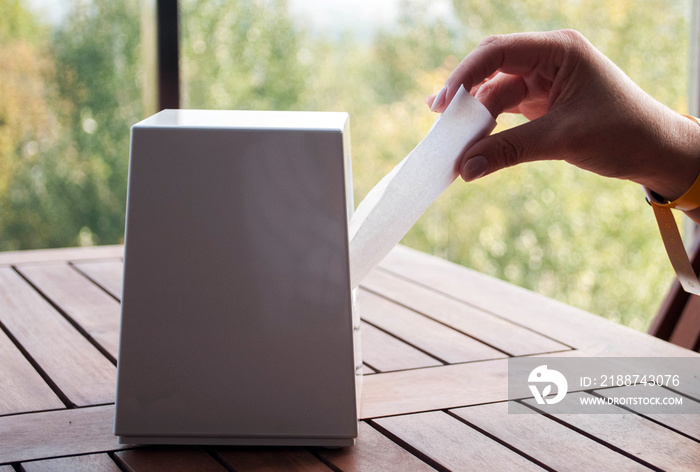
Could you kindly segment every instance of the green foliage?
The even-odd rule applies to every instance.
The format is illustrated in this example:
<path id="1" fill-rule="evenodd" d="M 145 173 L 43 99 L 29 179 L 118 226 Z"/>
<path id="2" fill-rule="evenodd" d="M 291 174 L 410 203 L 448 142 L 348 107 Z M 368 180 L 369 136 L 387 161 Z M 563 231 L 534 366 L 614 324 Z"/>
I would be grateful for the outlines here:
<path id="1" fill-rule="evenodd" d="M 184 87 L 183 101 L 185 107 L 193 107 L 219 109 L 293 109 L 304 86 L 304 78 L 310 73 L 309 62 L 298 57 L 303 35 L 289 17 L 286 0 L 252 0 L 199 2 L 194 0 L 184 0 L 180 3 L 182 19 L 182 71 Z"/>
<path id="2" fill-rule="evenodd" d="M 5 44 L 18 41 L 28 41 L 34 43 L 42 40 L 47 32 L 46 27 L 40 23 L 24 5 L 21 0 L 0 0 L 0 27 L 0 44 Z"/>
<path id="3" fill-rule="evenodd" d="M 184 106 L 189 108 L 342 110 L 350 112 L 356 202 L 427 133 L 434 118 L 422 101 L 425 95 L 437 91 L 459 60 L 489 34 L 564 28 L 577 28 L 653 96 L 680 112 L 686 110 L 689 0 L 564 0 L 555 3 L 538 0 L 452 0 L 455 19 L 436 18 L 429 0 L 403 0 L 398 24 L 380 31 L 367 43 L 346 34 L 340 36 L 314 35 L 304 29 L 303 19 L 290 17 L 286 0 L 181 0 L 181 62 Z M 82 244 L 120 242 L 123 230 L 130 125 L 142 118 L 138 1 L 74 0 L 65 21 L 52 33 L 34 18 L 20 0 L 0 0 L 0 169 L 0 250 Z M 541 162 L 510 168 L 472 184 L 457 182 L 431 208 L 405 238 L 404 243 L 644 330 L 673 277 L 651 215 L 636 185 L 603 179 L 559 162 Z M 506 116 L 499 119 L 499 130 L 522 123 L 521 118 Z"/>
<path id="4" fill-rule="evenodd" d="M 430 4 L 413 0 L 404 0 L 400 6 L 400 15 L 396 26 L 378 33 L 372 47 L 372 56 L 368 62 L 371 66 L 366 69 L 365 80 L 376 93 L 379 103 L 392 103 L 401 101 L 411 92 L 418 90 L 422 85 L 419 79 L 422 71 L 431 71 L 441 66 L 444 60 L 455 48 L 455 32 L 450 30 L 443 21 L 429 21 Z"/>
<path id="5" fill-rule="evenodd" d="M 0 184 L 0 207 L 2 214 L 0 250 L 98 243 L 106 244 L 120 242 L 123 236 L 130 125 L 142 118 L 142 109 L 139 76 L 139 16 L 137 0 L 118 2 L 96 0 L 91 4 L 75 1 L 71 13 L 50 38 L 47 33 L 35 46 L 25 45 L 27 60 L 19 61 L 23 56 L 13 55 L 12 69 L 0 68 L 6 80 L 16 80 L 16 89 L 7 91 L 7 98 L 25 95 L 25 101 L 10 109 L 5 101 L 7 129 L 24 131 L 11 137 L 3 163 L 8 169 L 6 185 Z M 14 123 L 26 118 L 26 100 L 35 104 L 36 111 L 29 117 L 31 122 L 22 128 Z M 30 31 L 46 31 L 30 24 L 22 29 Z M 51 59 L 51 66 L 31 66 Z"/>
<path id="6" fill-rule="evenodd" d="M 59 205 L 52 203 L 51 213 L 60 211 L 66 234 L 79 235 L 82 228 L 87 228 L 96 242 L 104 244 L 120 242 L 123 234 L 129 147 L 129 126 L 142 118 L 139 60 L 139 13 L 137 0 L 114 2 L 107 0 L 96 0 L 90 4 L 75 2 L 71 14 L 55 34 L 52 51 L 56 66 L 56 82 L 58 98 L 62 105 L 56 116 L 64 128 L 58 153 L 66 163 L 58 178 L 48 183 L 58 187 L 49 194 L 66 196 Z"/>
<path id="7" fill-rule="evenodd" d="M 492 0 L 485 2 L 478 0 L 452 0 L 455 11 L 464 26 L 464 35 L 467 52 L 478 44 L 481 39 L 492 34 L 503 34 L 527 31 L 545 31 L 568 28 L 576 29 L 585 35 L 593 44 L 621 68 L 646 91 L 673 108 L 683 109 L 686 104 L 689 48 L 689 33 L 690 1 L 656 0 L 562 0 L 553 4 L 539 0 Z"/>
<path id="8" fill-rule="evenodd" d="M 50 92 L 47 78 L 51 76 L 53 70 L 46 46 L 47 29 L 34 19 L 21 3 L 11 0 L 0 0 L 0 14 L 4 16 L 0 26 L 0 250 L 20 247 L 24 244 L 40 244 L 44 235 L 40 235 L 42 220 L 32 211 L 37 205 L 25 205 L 28 196 L 25 190 L 32 179 L 30 175 L 39 158 L 38 152 L 53 142 L 52 136 L 53 130 L 50 108 Z"/>

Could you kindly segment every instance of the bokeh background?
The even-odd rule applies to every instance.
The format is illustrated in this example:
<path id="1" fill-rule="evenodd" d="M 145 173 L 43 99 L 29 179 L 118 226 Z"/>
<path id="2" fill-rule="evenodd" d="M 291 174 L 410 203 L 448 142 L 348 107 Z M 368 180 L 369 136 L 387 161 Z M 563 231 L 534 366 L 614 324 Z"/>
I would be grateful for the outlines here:
<path id="1" fill-rule="evenodd" d="M 488 34 L 567 28 L 577 28 L 650 94 L 680 113 L 687 113 L 691 0 L 517 0 L 386 0 L 382 1 L 302 0 L 180 0 L 182 104 L 184 108 L 345 111 L 350 112 L 355 203 L 417 144 L 435 119 L 423 102 L 424 96 L 437 91 L 460 60 Z M 143 55 L 140 39 L 140 9 L 139 0 L 0 0 L 0 250 L 122 243 L 123 237 L 130 126 L 147 116 L 143 103 Z M 651 212 L 636 184 L 600 178 L 557 161 L 520 165 L 467 185 L 459 180 L 431 208 L 405 238 L 403 243 L 530 289 L 641 330 L 646 330 L 673 278 Z M 497 131 L 523 122 L 518 116 L 501 116 Z"/>

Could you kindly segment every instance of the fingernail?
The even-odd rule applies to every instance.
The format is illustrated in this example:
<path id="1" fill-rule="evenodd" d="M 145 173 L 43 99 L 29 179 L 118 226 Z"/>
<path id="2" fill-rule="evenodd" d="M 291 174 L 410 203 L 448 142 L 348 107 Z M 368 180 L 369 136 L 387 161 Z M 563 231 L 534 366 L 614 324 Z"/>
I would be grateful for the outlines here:
<path id="1" fill-rule="evenodd" d="M 464 180 L 468 182 L 475 180 L 481 177 L 488 171 L 489 167 L 489 163 L 486 157 L 482 155 L 478 155 L 473 157 L 466 161 L 461 170 L 461 174 Z"/>
<path id="2" fill-rule="evenodd" d="M 434 111 L 443 104 L 447 90 L 447 88 L 445 85 L 436 96 L 431 107 L 431 111 Z"/>

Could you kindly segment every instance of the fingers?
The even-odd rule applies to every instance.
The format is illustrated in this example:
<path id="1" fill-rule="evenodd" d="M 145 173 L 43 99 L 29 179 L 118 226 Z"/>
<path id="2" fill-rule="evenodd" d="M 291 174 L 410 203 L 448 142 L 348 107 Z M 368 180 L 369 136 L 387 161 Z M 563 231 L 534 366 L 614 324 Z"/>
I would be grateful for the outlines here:
<path id="1" fill-rule="evenodd" d="M 517 127 L 486 137 L 478 142 L 468 150 L 461 159 L 459 166 L 461 176 L 465 181 L 469 182 L 504 168 L 525 162 L 564 157 L 556 155 L 560 144 L 550 131 L 557 125 L 551 116 L 546 115 L 540 118 Z"/>
<path id="2" fill-rule="evenodd" d="M 562 63 L 567 51 L 573 50 L 587 42 L 579 33 L 569 30 L 543 33 L 522 33 L 494 36 L 487 38 L 461 62 L 446 81 L 444 100 L 437 106 L 433 106 L 434 111 L 443 112 L 456 94 L 461 84 L 468 90 L 494 76 L 499 72 L 519 76 L 525 76 L 534 72 L 553 79 Z"/>
<path id="3" fill-rule="evenodd" d="M 517 106 L 528 96 L 528 89 L 526 84 L 522 77 L 499 73 L 492 79 L 473 87 L 470 93 L 482 103 L 489 111 L 491 115 L 495 118 L 503 112 L 517 110 Z M 444 101 L 446 90 L 444 87 L 438 94 L 431 95 L 425 98 L 425 103 L 433 110 L 439 108 L 440 99 Z"/>
<path id="4" fill-rule="evenodd" d="M 504 112 L 520 112 L 533 121 L 512 129 L 484 138 L 466 152 L 460 163 L 460 172 L 464 180 L 470 181 L 506 167 L 533 160 L 566 158 L 566 138 L 562 124 L 565 120 L 558 122 L 556 116 L 562 114 L 554 111 L 550 104 L 555 103 L 572 69 L 584 56 L 591 55 L 592 46 L 578 32 L 566 30 L 544 33 L 523 33 L 488 37 L 465 58 L 449 77 L 444 88 L 436 95 L 428 97 L 426 101 L 433 111 L 444 112 L 462 85 L 483 104 L 494 117 Z M 576 96 L 570 90 L 567 97 Z"/>
<path id="5" fill-rule="evenodd" d="M 437 94 L 426 97 L 425 101 L 431 109 L 431 111 L 436 111 L 437 107 L 438 109 L 444 101 L 447 88 L 443 87 Z"/>
<path id="6" fill-rule="evenodd" d="M 478 100 L 486 107 L 494 118 L 506 111 L 510 111 L 518 106 L 528 95 L 528 88 L 522 77 L 500 73 L 492 79 L 484 83 L 475 90 L 474 96 Z"/>

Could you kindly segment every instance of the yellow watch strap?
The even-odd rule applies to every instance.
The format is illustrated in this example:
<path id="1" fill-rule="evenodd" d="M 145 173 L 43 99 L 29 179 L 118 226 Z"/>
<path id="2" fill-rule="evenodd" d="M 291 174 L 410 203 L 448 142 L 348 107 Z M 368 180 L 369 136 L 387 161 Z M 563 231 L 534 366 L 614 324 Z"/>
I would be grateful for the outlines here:
<path id="1" fill-rule="evenodd" d="M 651 204 L 653 209 L 665 248 L 673 268 L 682 287 L 685 291 L 696 295 L 700 295 L 700 282 L 693 269 L 687 253 L 683 244 L 677 224 L 670 208 L 653 203 Z"/>
<path id="2" fill-rule="evenodd" d="M 678 227 L 670 208 L 675 208 L 685 211 L 693 210 L 700 207 L 700 174 L 689 190 L 679 198 L 671 202 L 661 202 L 658 196 L 645 187 L 644 189 L 647 195 L 647 199 L 653 209 L 665 248 L 673 268 L 683 289 L 689 293 L 700 295 L 700 281 L 694 271 L 682 241 Z M 700 125 L 699 119 L 689 115 L 684 116 Z"/>
<path id="3" fill-rule="evenodd" d="M 656 197 L 652 202 L 657 206 L 668 208 L 675 208 L 684 211 L 689 211 L 700 207 L 700 176 L 699 174 L 695 181 L 687 191 L 682 196 L 675 200 L 670 202 L 665 202 L 661 201 Z"/>

